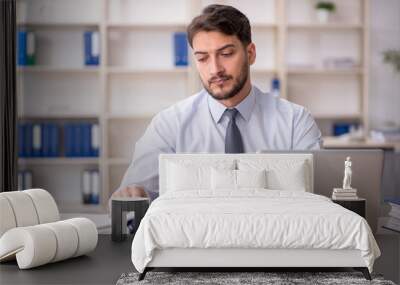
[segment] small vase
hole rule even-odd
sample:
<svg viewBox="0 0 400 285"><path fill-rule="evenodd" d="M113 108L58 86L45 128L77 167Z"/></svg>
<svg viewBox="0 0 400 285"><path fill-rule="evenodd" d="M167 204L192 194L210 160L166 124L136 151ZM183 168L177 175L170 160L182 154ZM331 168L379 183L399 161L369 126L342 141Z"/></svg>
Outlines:
<svg viewBox="0 0 400 285"><path fill-rule="evenodd" d="M325 9L317 9L317 18L319 22L320 23L324 23L322 24L328 23L330 14L330 11L329 11Z"/></svg>

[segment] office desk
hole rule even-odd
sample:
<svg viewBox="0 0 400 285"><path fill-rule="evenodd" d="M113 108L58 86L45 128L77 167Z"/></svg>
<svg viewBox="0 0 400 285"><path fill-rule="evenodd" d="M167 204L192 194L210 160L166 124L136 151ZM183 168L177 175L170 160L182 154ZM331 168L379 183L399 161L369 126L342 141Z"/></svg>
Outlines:
<svg viewBox="0 0 400 285"><path fill-rule="evenodd" d="M120 243L111 242L111 235L99 235L98 245L94 251L87 255L50 264L26 270L19 270L16 261L4 263L0 263L0 285L17 284L115 284L122 273L135 271L130 256L132 238Z"/></svg>

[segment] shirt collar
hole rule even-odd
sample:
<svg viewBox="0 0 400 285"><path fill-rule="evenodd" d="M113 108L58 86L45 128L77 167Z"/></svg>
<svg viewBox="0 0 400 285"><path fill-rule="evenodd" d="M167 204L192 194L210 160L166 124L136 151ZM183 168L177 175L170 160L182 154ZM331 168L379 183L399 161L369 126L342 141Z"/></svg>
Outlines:
<svg viewBox="0 0 400 285"><path fill-rule="evenodd" d="M245 98L237 105L235 107L239 112L242 117L247 121L249 120L255 105L255 96L254 92L255 92L253 85L248 96ZM207 99L210 112L215 122L215 123L219 123L227 107L215 99L210 95L206 92L208 97Z"/></svg>

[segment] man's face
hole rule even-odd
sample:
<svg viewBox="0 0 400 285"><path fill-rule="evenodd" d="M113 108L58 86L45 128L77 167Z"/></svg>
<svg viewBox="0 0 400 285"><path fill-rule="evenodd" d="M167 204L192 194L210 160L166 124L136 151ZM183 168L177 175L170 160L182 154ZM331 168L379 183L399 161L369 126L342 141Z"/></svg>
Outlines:
<svg viewBox="0 0 400 285"><path fill-rule="evenodd" d="M236 36L231 36L215 31L206 32L201 30L193 37L193 47L196 65L200 75L200 77L205 88L211 96L218 100L225 100L233 97L242 89L249 77L249 65L253 63L255 59L255 46L251 43L245 48Z"/></svg>

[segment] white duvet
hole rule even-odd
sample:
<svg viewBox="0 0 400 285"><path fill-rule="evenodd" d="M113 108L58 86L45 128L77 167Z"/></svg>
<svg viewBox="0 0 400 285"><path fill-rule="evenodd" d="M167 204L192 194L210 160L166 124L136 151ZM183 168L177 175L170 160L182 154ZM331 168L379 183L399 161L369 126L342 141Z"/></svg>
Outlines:
<svg viewBox="0 0 400 285"><path fill-rule="evenodd" d="M266 248L339 249L359 249L367 267L371 273L374 261L381 254L366 219L334 203L326 197L305 192L252 189L247 190L232 191L213 193L194 191L175 192L167 193L156 199L149 208L139 227L132 244L132 261L136 269L141 273L152 259L154 250L168 248Z"/></svg>

